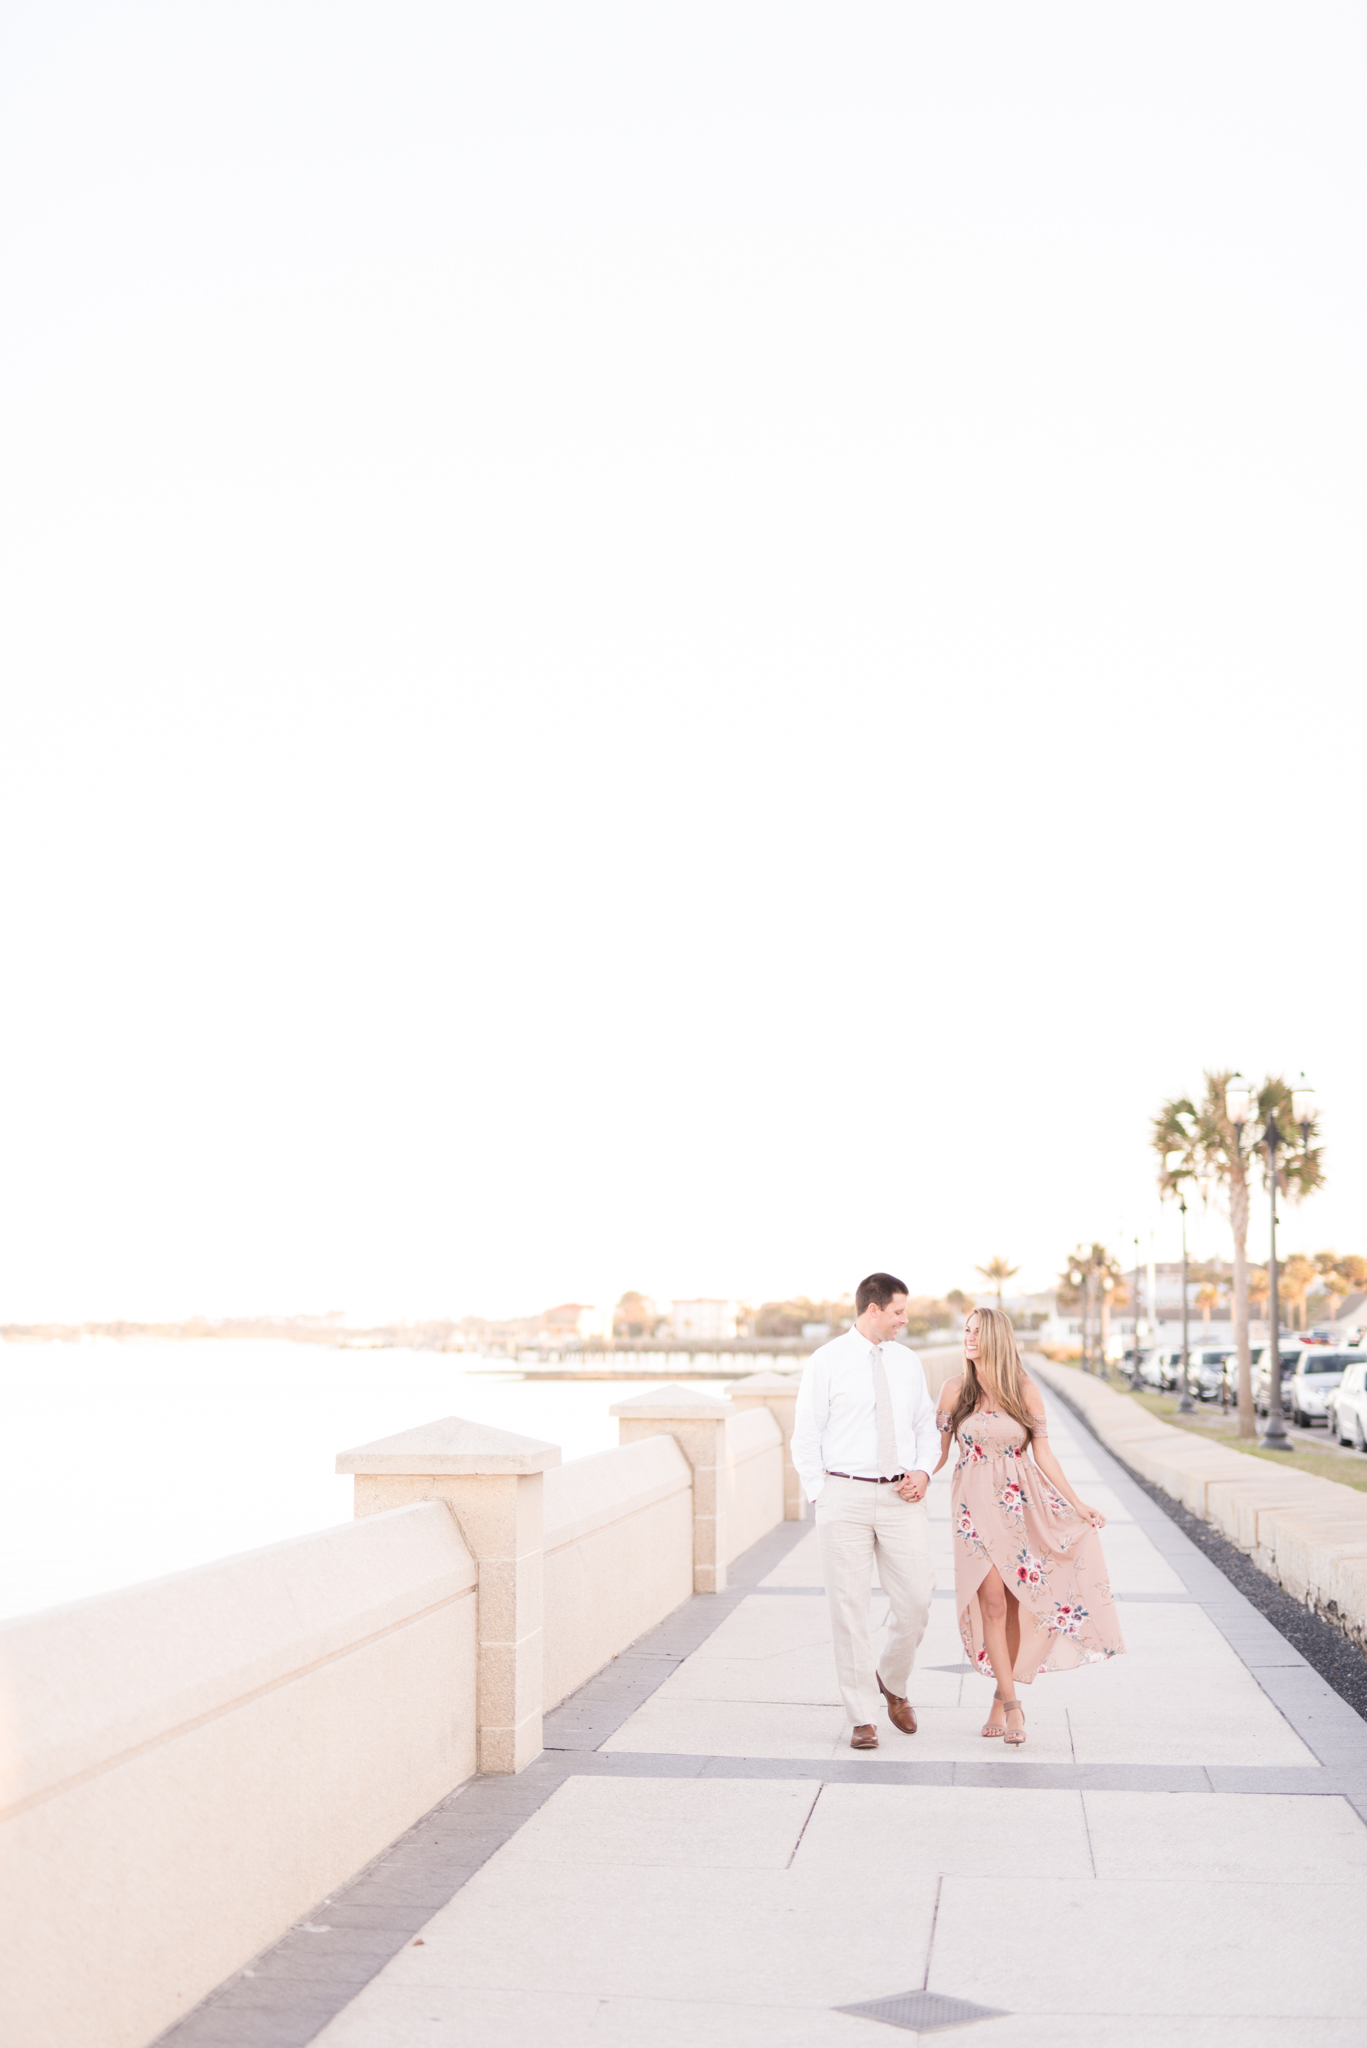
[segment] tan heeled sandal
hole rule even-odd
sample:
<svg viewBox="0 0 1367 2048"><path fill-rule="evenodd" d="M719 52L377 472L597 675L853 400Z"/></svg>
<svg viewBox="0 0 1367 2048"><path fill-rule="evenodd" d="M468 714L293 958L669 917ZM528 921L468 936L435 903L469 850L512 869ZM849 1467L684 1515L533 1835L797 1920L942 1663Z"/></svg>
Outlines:
<svg viewBox="0 0 1367 2048"><path fill-rule="evenodd" d="M1024 1726L1024 1710L1018 1698L1004 1704L1007 1715L1014 1709L1020 1713L1022 1725L1018 1731L1004 1730L1004 1743L1009 1746L1021 1746L1027 1741Z"/></svg>
<svg viewBox="0 0 1367 2048"><path fill-rule="evenodd" d="M1005 1737L1005 1726L993 1726L990 1721L984 1725L980 1733L984 1738ZM994 1695L994 1703L1006 1704L999 1690Z"/></svg>

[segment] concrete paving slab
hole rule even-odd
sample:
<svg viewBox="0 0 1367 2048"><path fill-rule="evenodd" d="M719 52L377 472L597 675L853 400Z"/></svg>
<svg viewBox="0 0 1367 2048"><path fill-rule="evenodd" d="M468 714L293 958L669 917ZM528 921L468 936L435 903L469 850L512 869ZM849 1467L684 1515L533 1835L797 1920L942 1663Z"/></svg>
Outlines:
<svg viewBox="0 0 1367 2048"><path fill-rule="evenodd" d="M1182 1595L1185 1591L1181 1578L1170 1563L1158 1553L1141 1528L1132 1522L1110 1523L1102 1534L1111 1587L1117 1597L1136 1592Z"/></svg>
<svg viewBox="0 0 1367 2048"><path fill-rule="evenodd" d="M816 1526L812 1522L807 1531L781 1562L763 1576L759 1583L767 1587L822 1587L824 1582L820 1563L819 1540Z"/></svg>
<svg viewBox="0 0 1367 2048"><path fill-rule="evenodd" d="M1092 1876L1092 1861L1081 1793L1028 1790L1020 1793L959 1787L826 1784L814 1804L793 1863L833 1887L859 1887L876 1870L879 1882L895 1887L928 1871L965 1876L997 1874L1020 1858L1022 1841L1028 1839L1031 1874L1084 1879Z"/></svg>
<svg viewBox="0 0 1367 2048"><path fill-rule="evenodd" d="M1176 1870L1186 1879L1216 1882L1248 1882L1257 1873L1260 1881L1280 1887L1322 1881L1327 1869L1350 1881L1367 1881L1367 1827L1344 1798L1211 1794L1162 1801L1144 1793L1090 1792L1081 1795L1097 1878L1169 1880ZM1276 1840L1275 1862L1266 1861L1268 1840Z"/></svg>
<svg viewBox="0 0 1367 2048"><path fill-rule="evenodd" d="M707 1755L820 1758L831 1755L846 1725L841 1707L764 1702L735 1702L655 1697L602 1747L611 1755L631 1750Z"/></svg>
<svg viewBox="0 0 1367 2048"><path fill-rule="evenodd" d="M637 1866L570 1868L502 1857L492 1860L423 1931L423 1946L407 1946L360 1998L372 2001L379 1985L399 1985L464 1995L467 1990L587 1992L600 1996L831 2006L897 1988L924 1971L934 1913L937 1880L930 1874L903 1884L895 1895L865 1885L832 1897L829 1887L793 1871L644 1869Z"/></svg>
<svg viewBox="0 0 1367 2048"><path fill-rule="evenodd" d="M1313 2048L1361 2048L1361 2024L1355 2019L1316 2018L1308 2036L1303 2015L1286 2012L1229 2018L1166 2014L1157 2029L1153 2017L1121 2015L1105 2009L1075 2014L1018 2014L961 2027L940 2037L949 2048L1037 2048L1298 2048L1302 2040L1313 2041Z"/></svg>
<svg viewBox="0 0 1367 2048"><path fill-rule="evenodd" d="M693 1662L670 1683L666 1698L840 1705L838 1688L828 1647L771 1658L758 1667L753 1660L710 1659ZM912 1690L918 1713L923 1704L958 1705L961 1679L925 1666L913 1673Z"/></svg>
<svg viewBox="0 0 1367 2048"><path fill-rule="evenodd" d="M349 2007L319 2039L319 2048L425 2048L595 2048L644 2048L644 2044L665 2044L667 2048L859 2048L864 2036L853 2031L853 2022L832 2009L791 2004L715 2003L697 1999L675 2000L477 1990L464 1992L457 2007L439 2011L429 1995L414 1988L392 1992L382 2013Z"/></svg>
<svg viewBox="0 0 1367 2048"><path fill-rule="evenodd" d="M347 2007L315 2040L329 2048L412 2048L416 2041L429 2048L484 2048L484 2044L500 2043L500 2048L545 2048L549 2045L587 2043L603 2002L595 1994L537 1991L471 1990L454 2005L443 1998L434 1998L430 1987L414 1984L388 1984L382 1998L362 1997Z"/></svg>
<svg viewBox="0 0 1367 2048"><path fill-rule="evenodd" d="M1359 2018L1367 2001L1367 1945L1346 1945L1342 1931L1367 1912L1367 1883L1356 1881L1288 1886L1265 1882L1031 1880L1026 1911L1019 1876L989 1880L946 1877L942 1883L928 1987L1019 2011L1231 2018L1293 2011L1301 2027L1316 2017Z"/></svg>
<svg viewBox="0 0 1367 2048"><path fill-rule="evenodd" d="M589 1868L606 1864L644 1868L787 1869L823 1787L793 1781L637 1780L574 1778L568 1781L507 1844L507 1858Z"/></svg>
<svg viewBox="0 0 1367 2048"><path fill-rule="evenodd" d="M820 1707L657 1696L604 1747L615 1753L631 1750L739 1757L754 1756L818 1759L849 1754L849 1727L841 1707ZM880 1749L867 1753L869 1761L977 1761L988 1747L1000 1753L1004 1745L983 1740L980 1733L991 1699L991 1687L974 1680L979 1696L970 1712L959 1706L924 1705L914 1684L919 1733L905 1737L883 1717L879 1718ZM1028 1702L1029 1742L1014 1755L1069 1762L1075 1758L1062 1699L1036 1713Z"/></svg>

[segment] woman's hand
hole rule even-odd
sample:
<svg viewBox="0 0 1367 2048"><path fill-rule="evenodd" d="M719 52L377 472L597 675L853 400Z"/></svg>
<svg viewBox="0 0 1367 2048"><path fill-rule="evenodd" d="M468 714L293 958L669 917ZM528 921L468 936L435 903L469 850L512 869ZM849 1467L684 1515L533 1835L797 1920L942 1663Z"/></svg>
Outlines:
<svg viewBox="0 0 1367 2048"><path fill-rule="evenodd" d="M1076 1505L1079 1513L1097 1530L1104 1528L1106 1521L1105 1515L1079 1500Z"/></svg>

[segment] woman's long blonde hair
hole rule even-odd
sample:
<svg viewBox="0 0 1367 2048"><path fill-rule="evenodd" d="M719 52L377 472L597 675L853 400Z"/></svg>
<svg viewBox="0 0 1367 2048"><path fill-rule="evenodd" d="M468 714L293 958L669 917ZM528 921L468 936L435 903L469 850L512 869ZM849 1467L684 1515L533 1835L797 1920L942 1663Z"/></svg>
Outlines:
<svg viewBox="0 0 1367 2048"><path fill-rule="evenodd" d="M1027 1431L1027 1441L1033 1438L1034 1426L1025 1399L1025 1372L1012 1323L1004 1311L992 1308L978 1308L971 1313L978 1319L979 1358L974 1362L965 1354L963 1376L950 1424L951 1433L957 1434L960 1425L985 1399L988 1406L1015 1419Z"/></svg>

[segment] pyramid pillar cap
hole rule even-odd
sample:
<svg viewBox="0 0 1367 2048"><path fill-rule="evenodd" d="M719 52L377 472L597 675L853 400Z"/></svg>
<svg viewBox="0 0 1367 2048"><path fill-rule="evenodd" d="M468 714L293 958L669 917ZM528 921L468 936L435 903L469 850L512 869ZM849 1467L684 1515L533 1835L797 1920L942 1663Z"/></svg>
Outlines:
<svg viewBox="0 0 1367 2048"><path fill-rule="evenodd" d="M690 1387L675 1383L657 1388L612 1405L609 1410L610 1416L649 1419L703 1419L727 1420L730 1412L725 1402Z"/></svg>
<svg viewBox="0 0 1367 2048"><path fill-rule="evenodd" d="M337 1454L336 1471L341 1474L440 1475L526 1475L545 1471L562 1463L559 1446L454 1416L441 1418Z"/></svg>
<svg viewBox="0 0 1367 2048"><path fill-rule="evenodd" d="M730 1399L739 1394L762 1395L768 1393L779 1393L793 1397L797 1391L797 1376L782 1374L770 1369L766 1369L739 1380L731 1385L728 1391Z"/></svg>

